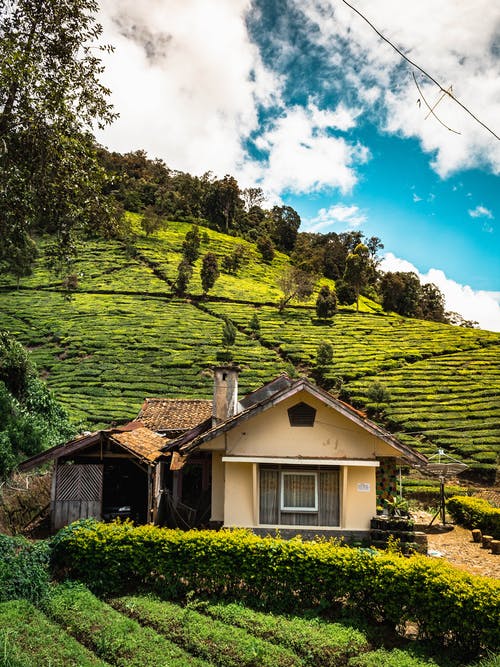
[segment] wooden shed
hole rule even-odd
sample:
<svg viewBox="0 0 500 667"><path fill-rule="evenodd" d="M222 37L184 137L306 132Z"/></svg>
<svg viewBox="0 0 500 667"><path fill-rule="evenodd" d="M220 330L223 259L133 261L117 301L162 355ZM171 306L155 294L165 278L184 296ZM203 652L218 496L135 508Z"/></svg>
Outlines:
<svg viewBox="0 0 500 667"><path fill-rule="evenodd" d="M171 456L160 452L166 440L137 420L118 428L102 430L82 436L32 457L21 464L20 469L25 471L54 460L51 496L51 529L55 531L77 519L93 517L99 520L109 520L117 517L130 518L139 523L156 523L161 495L162 462Z"/></svg>

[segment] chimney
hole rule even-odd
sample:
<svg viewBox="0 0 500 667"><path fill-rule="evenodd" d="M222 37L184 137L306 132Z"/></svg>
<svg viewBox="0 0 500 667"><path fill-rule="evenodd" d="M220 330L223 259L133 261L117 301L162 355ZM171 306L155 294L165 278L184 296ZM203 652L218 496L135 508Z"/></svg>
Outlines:
<svg viewBox="0 0 500 667"><path fill-rule="evenodd" d="M220 366L214 368L214 387L212 411L212 425L215 426L236 414L238 410L238 376L240 369L235 366Z"/></svg>

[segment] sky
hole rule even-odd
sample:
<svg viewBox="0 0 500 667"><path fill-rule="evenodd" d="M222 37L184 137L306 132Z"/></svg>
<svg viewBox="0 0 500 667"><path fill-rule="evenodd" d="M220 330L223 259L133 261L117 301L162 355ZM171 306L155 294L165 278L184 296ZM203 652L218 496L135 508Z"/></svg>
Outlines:
<svg viewBox="0 0 500 667"><path fill-rule="evenodd" d="M405 0L352 0L352 4L391 42L465 106L466 111L419 70L409 64L352 9L339 0L101 0L100 19L104 29L102 41L114 45L114 52L102 56L106 68L102 76L120 118L96 137L111 150L122 152L144 149L151 158L162 158L170 168L200 175L210 170L216 176L235 175L241 187L262 186L269 204L281 203L295 207L301 217L301 231L338 232L359 228L366 236L379 236L384 244L382 270L416 271L423 282L433 282L444 292L447 308L479 323L482 328L500 331L500 142L494 135L500 136L500 3L489 0Z"/></svg>

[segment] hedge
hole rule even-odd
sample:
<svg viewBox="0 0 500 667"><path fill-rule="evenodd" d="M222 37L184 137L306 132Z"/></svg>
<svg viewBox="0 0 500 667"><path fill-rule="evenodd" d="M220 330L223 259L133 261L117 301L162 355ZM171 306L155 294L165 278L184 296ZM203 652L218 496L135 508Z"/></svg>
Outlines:
<svg viewBox="0 0 500 667"><path fill-rule="evenodd" d="M500 509L494 507L486 500L480 498L470 497L454 496L447 501L447 509L454 520L461 525L473 529L479 528L485 534L491 535L496 539L500 539Z"/></svg>
<svg viewBox="0 0 500 667"><path fill-rule="evenodd" d="M23 598L35 603L39 602L47 595L49 583L49 571L48 567L50 552L46 542L32 543L22 537L12 537L0 533L0 602Z"/></svg>
<svg viewBox="0 0 500 667"><path fill-rule="evenodd" d="M294 611L298 609L318 608L334 611L340 604L355 608L375 621L402 628L409 622L415 624L421 637L460 647L471 656L482 648L497 650L500 645L500 581L493 579L469 575L443 562L431 560L424 556L404 557L398 554L348 548L329 541L303 542L297 538L287 541L270 537L261 538L243 530L214 532L169 530L152 526L133 527L130 523L103 524L87 519L62 529L53 540L53 563L59 575L67 575L84 581L97 592L110 594L139 587L156 592L163 596L182 597L188 592L244 601L250 605L273 611Z"/></svg>

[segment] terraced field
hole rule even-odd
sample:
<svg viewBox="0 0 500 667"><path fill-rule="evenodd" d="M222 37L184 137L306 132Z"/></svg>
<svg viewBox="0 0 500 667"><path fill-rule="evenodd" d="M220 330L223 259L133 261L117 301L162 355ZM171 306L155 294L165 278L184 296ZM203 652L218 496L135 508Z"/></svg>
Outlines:
<svg viewBox="0 0 500 667"><path fill-rule="evenodd" d="M175 278L182 243L189 224L171 222L156 236L136 235L132 248L118 242L89 241L81 250L76 268L78 288L68 300L58 281L46 270L42 255L32 277L23 280L19 290L5 277L0 284L0 328L9 330L29 347L45 379L74 417L90 427L133 419L146 395L208 397L212 394L209 370L221 345L223 318L230 318L239 329L234 348L234 359L243 369L239 380L244 394L283 371L308 373L314 365L318 345L325 341L332 343L335 359L326 374L333 384L358 405L367 405L369 390L375 380L382 382L391 392L383 420L402 438L430 455L440 447L493 477L500 452L500 334L402 318L382 313L379 305L364 298L359 315L351 308L342 308L330 324L316 320L313 296L307 305L288 307L281 315L273 305L281 295L276 283L288 260L278 253L271 264L262 263L253 244L202 228L202 254L210 250L222 258L239 245L245 246L247 261L236 276L222 273L206 300L202 298L198 259L187 299L179 300L172 295L171 284ZM255 337L248 324L257 312L261 330Z"/></svg>
<svg viewBox="0 0 500 667"><path fill-rule="evenodd" d="M2 648L1 665L29 667L84 667L114 665L118 667L200 667L214 665L221 667L298 667L383 665L387 667L436 667L439 663L429 658L416 656L411 649L374 650L363 632L344 624L279 616L252 611L239 605L195 603L186 607L145 596L133 596L111 600L109 604L101 601L80 584L61 584L55 588L41 611L28 602L19 600L0 603L0 640Z"/></svg>

